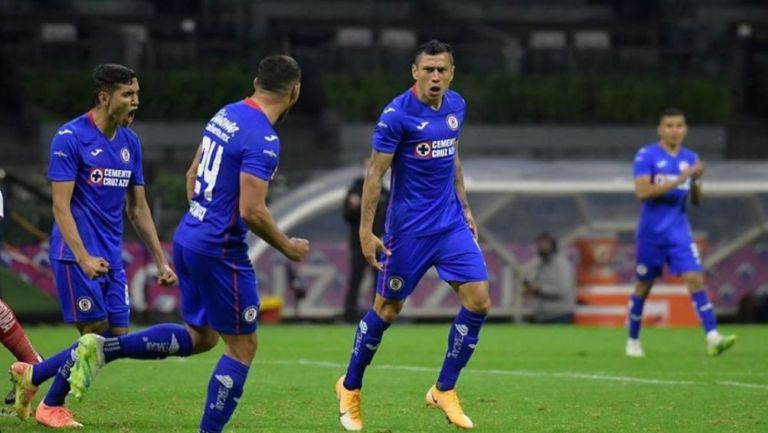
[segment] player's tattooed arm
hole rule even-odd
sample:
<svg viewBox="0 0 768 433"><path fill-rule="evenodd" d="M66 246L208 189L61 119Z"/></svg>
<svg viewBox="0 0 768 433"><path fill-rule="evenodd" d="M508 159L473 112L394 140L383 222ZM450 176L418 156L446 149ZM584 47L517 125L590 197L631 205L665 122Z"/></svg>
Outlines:
<svg viewBox="0 0 768 433"><path fill-rule="evenodd" d="M377 249L382 251L387 255L391 255L383 243L373 232L373 223L376 209L380 196L382 184L382 178L391 165L393 157L393 154L378 152L374 150L371 158L371 162L366 172L363 189L361 208L361 218L359 232L361 244L362 252L368 263L379 270L382 270L382 264L377 261L376 253Z"/></svg>
<svg viewBox="0 0 768 433"><path fill-rule="evenodd" d="M454 185L462 205L467 223L477 238L477 227L469 205L464 184L464 178L463 169L459 155L457 154L455 158L455 174Z"/></svg>
<svg viewBox="0 0 768 433"><path fill-rule="evenodd" d="M241 171L240 178L239 212L242 219L254 233L279 251L292 261L302 261L308 253L310 248L308 240L299 238L288 238L279 228L273 218L266 204L266 200L269 182L247 173Z"/></svg>
<svg viewBox="0 0 768 433"><path fill-rule="evenodd" d="M186 194L188 202L191 201L194 194L194 188L197 175L197 172L201 157L202 144L198 146L195 156L192 161L186 173Z"/></svg>
<svg viewBox="0 0 768 433"><path fill-rule="evenodd" d="M105 274L109 268L109 264L104 258L91 256L85 247L71 212L71 200L74 188L74 181L66 181L60 182L56 181L51 183L52 188L53 214L56 222L62 234L63 239L74 255L79 265L87 276L91 278Z"/></svg>
<svg viewBox="0 0 768 433"><path fill-rule="evenodd" d="M161 285L174 285L177 281L177 277L169 264L163 251L146 197L145 187L142 185L133 185L128 188L126 196L126 212L131 223L135 231L150 251L158 268L158 280Z"/></svg>

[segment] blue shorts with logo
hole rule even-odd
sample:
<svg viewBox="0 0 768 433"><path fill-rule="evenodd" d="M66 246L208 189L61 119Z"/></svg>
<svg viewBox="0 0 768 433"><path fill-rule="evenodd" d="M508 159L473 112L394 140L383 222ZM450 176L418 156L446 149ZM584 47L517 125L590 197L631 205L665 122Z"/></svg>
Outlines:
<svg viewBox="0 0 768 433"><path fill-rule="evenodd" d="M636 241L636 264L635 273L638 280L646 282L651 282L662 274L664 263L668 264L670 270L673 274L678 275L689 272L701 272L702 270L698 249L690 233L684 232L673 233L663 236L658 236L651 239L638 237Z"/></svg>
<svg viewBox="0 0 768 433"><path fill-rule="evenodd" d="M173 248L173 259L181 290L181 310L184 321L192 326L208 326L223 334L249 334L255 332L260 301L258 293L258 284L253 266L245 253L232 257L217 257L201 254L175 242Z"/></svg>
<svg viewBox="0 0 768 433"><path fill-rule="evenodd" d="M87 276L76 262L51 259L50 264L54 277L61 308L64 323L93 322L107 319L111 327L129 327L130 313L126 273L124 269L110 269L106 274L92 279Z"/></svg>
<svg viewBox="0 0 768 433"><path fill-rule="evenodd" d="M423 276L430 267L435 266L441 279L449 283L462 283L484 281L488 279L485 262L481 251L468 226L463 225L455 230L421 237L401 237L385 235L382 241L392 254L388 257L382 255L383 270L379 275L377 282L377 293L385 298L403 300L411 294Z"/></svg>

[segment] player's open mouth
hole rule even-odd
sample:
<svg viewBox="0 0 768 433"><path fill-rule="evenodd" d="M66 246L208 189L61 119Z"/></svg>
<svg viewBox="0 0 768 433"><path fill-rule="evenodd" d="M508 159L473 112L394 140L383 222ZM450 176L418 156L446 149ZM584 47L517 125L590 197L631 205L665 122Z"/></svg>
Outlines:
<svg viewBox="0 0 768 433"><path fill-rule="evenodd" d="M430 93L437 94L440 92L441 88L438 86L433 86L429 88Z"/></svg>
<svg viewBox="0 0 768 433"><path fill-rule="evenodd" d="M139 109L138 108L130 110L127 116L128 120L132 122L134 120L136 111Z"/></svg>

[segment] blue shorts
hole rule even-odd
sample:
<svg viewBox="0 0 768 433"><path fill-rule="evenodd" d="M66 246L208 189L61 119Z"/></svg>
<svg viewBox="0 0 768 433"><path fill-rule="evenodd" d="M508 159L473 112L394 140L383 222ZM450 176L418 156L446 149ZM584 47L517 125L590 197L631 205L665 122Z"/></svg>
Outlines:
<svg viewBox="0 0 768 433"><path fill-rule="evenodd" d="M486 281L488 277L485 262L481 251L468 226L462 226L456 230L422 237L410 238L401 238L385 235L382 241L392 254L388 257L382 256L383 269L377 281L377 293L385 298L403 300L411 294L429 267L435 266L441 279L449 283L460 283Z"/></svg>
<svg viewBox="0 0 768 433"><path fill-rule="evenodd" d="M93 322L107 319L111 327L128 327L130 315L127 281L125 270L121 269L110 270L104 275L91 279L85 274L77 263L72 261L50 260L50 264L54 277L61 308L64 323Z"/></svg>
<svg viewBox="0 0 768 433"><path fill-rule="evenodd" d="M255 332L260 301L258 293L258 285L254 269L246 254L233 258L214 257L198 253L175 242L173 248L173 259L181 290L181 310L184 321L192 326L208 326L223 334L249 334Z"/></svg>
<svg viewBox="0 0 768 433"><path fill-rule="evenodd" d="M651 282L662 274L664 263L668 264L670 270L673 274L678 275L689 272L702 272L702 267L697 246L690 234L672 234L661 241L642 239L636 239L636 264L635 273L638 280L646 282Z"/></svg>

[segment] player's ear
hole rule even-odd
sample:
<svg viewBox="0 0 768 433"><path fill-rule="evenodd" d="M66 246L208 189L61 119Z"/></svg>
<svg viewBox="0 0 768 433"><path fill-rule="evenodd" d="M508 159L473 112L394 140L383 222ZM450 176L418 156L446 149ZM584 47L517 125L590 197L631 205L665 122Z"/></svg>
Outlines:
<svg viewBox="0 0 768 433"><path fill-rule="evenodd" d="M258 77L254 78L253 82L253 86L254 90L256 90L258 86L258 78L256 78Z"/></svg>
<svg viewBox="0 0 768 433"><path fill-rule="evenodd" d="M414 80L417 80L417 75L418 67L416 64L412 64L412 76Z"/></svg>
<svg viewBox="0 0 768 433"><path fill-rule="evenodd" d="M109 101L110 95L107 91L101 90L97 93L97 100L99 105L105 104Z"/></svg>
<svg viewBox="0 0 768 433"><path fill-rule="evenodd" d="M295 84L291 90L289 97L289 102L290 100L291 104L295 103L298 99L299 98L301 85L300 81Z"/></svg>

